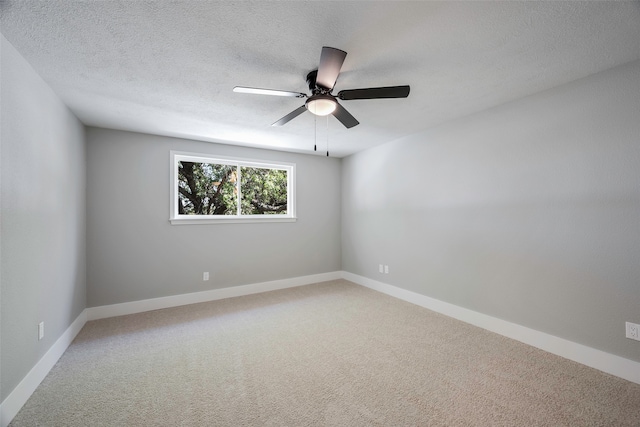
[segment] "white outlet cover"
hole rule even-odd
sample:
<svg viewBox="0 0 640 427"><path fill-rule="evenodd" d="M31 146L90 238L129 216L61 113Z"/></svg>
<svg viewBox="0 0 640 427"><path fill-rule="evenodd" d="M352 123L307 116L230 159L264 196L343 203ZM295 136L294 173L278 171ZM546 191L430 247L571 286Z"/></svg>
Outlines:
<svg viewBox="0 0 640 427"><path fill-rule="evenodd" d="M626 328L626 337L632 339L640 341L640 325L629 322L625 322Z"/></svg>
<svg viewBox="0 0 640 427"><path fill-rule="evenodd" d="M386 265L384 267L384 273L387 274L389 273L389 267L390 266Z"/></svg>
<svg viewBox="0 0 640 427"><path fill-rule="evenodd" d="M209 272L204 272L203 275L203 281L208 281L209 279Z"/></svg>
<svg viewBox="0 0 640 427"><path fill-rule="evenodd" d="M38 340L42 340L44 337L44 322L40 322L38 325Z"/></svg>

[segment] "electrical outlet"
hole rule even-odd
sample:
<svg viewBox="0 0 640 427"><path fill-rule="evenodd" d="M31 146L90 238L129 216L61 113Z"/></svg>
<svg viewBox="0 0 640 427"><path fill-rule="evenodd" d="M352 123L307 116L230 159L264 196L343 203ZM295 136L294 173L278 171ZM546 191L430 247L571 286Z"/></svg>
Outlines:
<svg viewBox="0 0 640 427"><path fill-rule="evenodd" d="M379 273L383 273L384 272L383 265L384 264L379 264Z"/></svg>
<svg viewBox="0 0 640 427"><path fill-rule="evenodd" d="M209 279L209 272L204 272L203 275L203 281L208 281Z"/></svg>
<svg viewBox="0 0 640 427"><path fill-rule="evenodd" d="M385 274L389 274L389 267L390 266L386 265L384 267L384 272Z"/></svg>
<svg viewBox="0 0 640 427"><path fill-rule="evenodd" d="M629 322L625 322L626 328L626 338L628 338L640 341L640 325Z"/></svg>
<svg viewBox="0 0 640 427"><path fill-rule="evenodd" d="M44 321L43 321L38 324L38 340L42 340L44 337Z"/></svg>

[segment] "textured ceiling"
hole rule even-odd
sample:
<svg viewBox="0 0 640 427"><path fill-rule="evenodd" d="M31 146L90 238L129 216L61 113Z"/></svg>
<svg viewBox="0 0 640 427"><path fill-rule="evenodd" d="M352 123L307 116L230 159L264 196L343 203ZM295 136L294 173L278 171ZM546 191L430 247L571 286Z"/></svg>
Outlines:
<svg viewBox="0 0 640 427"><path fill-rule="evenodd" d="M640 2L316 2L112 1L3 1L1 5L1 31L79 118L87 125L292 151L310 151L317 137L319 148L329 142L332 155L342 156L423 130L434 125L547 89L640 58ZM349 52L335 90L406 84L412 85L408 99L342 101L343 105L362 123L348 131L334 117L316 119L307 112L282 127L270 127L271 123L303 104L301 99L233 93L235 85L308 92L304 76L318 65L321 47L327 45Z"/></svg>

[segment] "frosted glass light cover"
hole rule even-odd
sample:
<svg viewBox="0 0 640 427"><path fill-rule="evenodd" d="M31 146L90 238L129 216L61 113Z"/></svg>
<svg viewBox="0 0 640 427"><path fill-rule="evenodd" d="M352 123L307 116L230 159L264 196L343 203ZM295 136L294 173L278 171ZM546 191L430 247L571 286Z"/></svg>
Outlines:
<svg viewBox="0 0 640 427"><path fill-rule="evenodd" d="M321 98L317 99L310 99L307 103L307 107L309 111L316 115L321 116L325 116L331 114L336 108L336 103L332 99Z"/></svg>

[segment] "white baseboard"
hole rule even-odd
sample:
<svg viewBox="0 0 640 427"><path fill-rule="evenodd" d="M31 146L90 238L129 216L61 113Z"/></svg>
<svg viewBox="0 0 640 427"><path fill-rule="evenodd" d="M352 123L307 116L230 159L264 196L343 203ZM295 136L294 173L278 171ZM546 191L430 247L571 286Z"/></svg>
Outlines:
<svg viewBox="0 0 640 427"><path fill-rule="evenodd" d="M190 304L246 295L305 285L339 279L343 276L341 271L331 272L252 284L172 296L97 307L86 308L76 319L11 393L0 405L0 427L6 427L19 411L68 347L87 321L92 320Z"/></svg>
<svg viewBox="0 0 640 427"><path fill-rule="evenodd" d="M87 308L87 320L93 320L124 315L203 302L204 302L276 290L339 279L343 276L341 271L331 272L272 281L192 293L129 302L110 305Z"/></svg>
<svg viewBox="0 0 640 427"><path fill-rule="evenodd" d="M19 411L59 359L85 324L87 320L86 308L72 323L51 347L0 405L0 427L6 427Z"/></svg>
<svg viewBox="0 0 640 427"><path fill-rule="evenodd" d="M306 285L343 278L355 283L448 316L516 340L627 380L640 384L640 363L617 356L525 327L400 288L345 271L332 272L193 293L89 308L85 309L0 405L0 427L7 427L8 425L65 351L88 320L93 320L227 298L252 294Z"/></svg>
<svg viewBox="0 0 640 427"><path fill-rule="evenodd" d="M599 370L635 383L640 384L640 363L542 332L474 311L448 303L391 285L351 273L342 271L342 277L355 283L448 316L516 340L551 353Z"/></svg>

